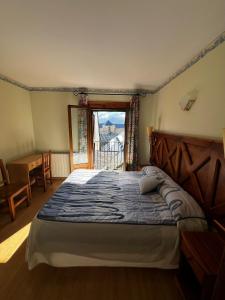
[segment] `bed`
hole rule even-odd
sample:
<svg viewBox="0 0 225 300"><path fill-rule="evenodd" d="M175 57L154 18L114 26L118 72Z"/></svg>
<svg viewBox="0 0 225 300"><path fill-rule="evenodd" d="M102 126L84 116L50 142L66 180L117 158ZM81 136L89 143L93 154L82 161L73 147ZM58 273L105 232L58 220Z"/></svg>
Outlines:
<svg viewBox="0 0 225 300"><path fill-rule="evenodd" d="M45 263L57 267L81 266L144 267L171 269L178 267L179 259L179 233L183 230L194 230L201 231L207 229L207 221L216 218L224 218L225 212L224 194L225 166L222 142L176 135L159 132L154 132L151 138L151 165L138 172L111 172L103 170L77 170L72 173L38 213L32 223L27 245L26 259L30 270L40 263ZM142 176L157 176L164 182L157 189L147 195L141 195L138 183Z"/></svg>
<svg viewBox="0 0 225 300"><path fill-rule="evenodd" d="M71 173L56 192L43 207L32 222L27 249L27 259L30 270L41 262L57 267L78 266L122 266L166 268L177 268L179 260L179 230L183 228L191 230L203 230L207 227L203 212L194 200L187 194L161 170L155 167L149 167L141 172L121 172L101 170L77 170ZM141 196L138 181L149 172L153 175L162 178L164 182L162 188ZM189 201L178 206L174 201L176 194L182 192ZM169 192L173 194L172 205L168 204L164 196Z"/></svg>

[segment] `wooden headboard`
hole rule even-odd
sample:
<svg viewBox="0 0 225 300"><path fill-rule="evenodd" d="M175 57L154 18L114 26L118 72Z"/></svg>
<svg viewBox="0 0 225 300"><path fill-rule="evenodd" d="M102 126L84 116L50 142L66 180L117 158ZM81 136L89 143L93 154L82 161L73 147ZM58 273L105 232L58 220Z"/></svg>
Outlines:
<svg viewBox="0 0 225 300"><path fill-rule="evenodd" d="M150 162L163 170L169 175L180 185L197 200L205 212L208 218L220 219L221 221L225 221L225 161L222 142L200 138L196 138L180 135L169 134L155 131L152 135L151 140L151 153Z"/></svg>

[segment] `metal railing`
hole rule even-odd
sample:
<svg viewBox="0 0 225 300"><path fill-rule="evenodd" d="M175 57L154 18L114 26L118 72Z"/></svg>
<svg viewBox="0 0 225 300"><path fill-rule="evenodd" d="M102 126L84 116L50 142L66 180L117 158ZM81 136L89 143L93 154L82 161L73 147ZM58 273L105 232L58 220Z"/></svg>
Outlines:
<svg viewBox="0 0 225 300"><path fill-rule="evenodd" d="M124 166L124 147L123 143L119 142L112 141L106 142L96 142L95 140L94 145L94 168L97 169L119 170L123 170Z"/></svg>

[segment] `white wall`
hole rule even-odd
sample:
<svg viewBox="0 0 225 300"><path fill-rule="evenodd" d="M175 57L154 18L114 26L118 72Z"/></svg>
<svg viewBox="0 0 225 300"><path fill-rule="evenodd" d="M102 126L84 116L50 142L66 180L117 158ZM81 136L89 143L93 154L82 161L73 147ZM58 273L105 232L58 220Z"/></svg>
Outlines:
<svg viewBox="0 0 225 300"><path fill-rule="evenodd" d="M175 133L180 133L195 136L215 138L222 138L222 130L225 126L225 42L209 53L202 59L171 82L156 94L142 101L141 114L142 149L144 149L142 160L143 164L147 162L149 156L147 139L143 137L146 136L146 126L153 125L155 129ZM183 111L180 109L179 102L182 97L196 89L198 93L197 100L190 111Z"/></svg>
<svg viewBox="0 0 225 300"><path fill-rule="evenodd" d="M30 95L28 91L6 82L0 79L0 157L6 161L19 157L32 152L35 146L32 115L31 108L30 99Z"/></svg>

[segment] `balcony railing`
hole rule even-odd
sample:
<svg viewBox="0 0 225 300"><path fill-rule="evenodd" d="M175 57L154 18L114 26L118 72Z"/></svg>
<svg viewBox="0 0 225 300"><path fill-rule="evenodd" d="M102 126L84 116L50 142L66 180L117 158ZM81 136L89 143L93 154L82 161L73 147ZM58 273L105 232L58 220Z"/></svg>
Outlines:
<svg viewBox="0 0 225 300"><path fill-rule="evenodd" d="M94 168L97 169L119 170L124 170L124 145L120 142L110 141L106 143L102 142L94 142Z"/></svg>

